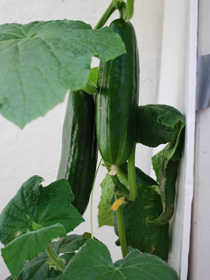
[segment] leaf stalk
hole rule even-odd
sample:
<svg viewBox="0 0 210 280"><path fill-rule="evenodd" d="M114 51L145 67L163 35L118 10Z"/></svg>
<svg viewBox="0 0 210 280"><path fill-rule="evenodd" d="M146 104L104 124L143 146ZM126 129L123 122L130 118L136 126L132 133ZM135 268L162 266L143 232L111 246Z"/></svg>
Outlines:
<svg viewBox="0 0 210 280"><path fill-rule="evenodd" d="M121 248L121 250L123 258L128 254L128 250L126 238L124 223L123 213L123 209L121 205L116 211L117 220L118 232ZM115 176L110 176L114 184L115 186L116 184ZM108 164L104 161L104 165L105 165L109 173L109 170L110 172ZM117 195L115 193L115 199L117 199Z"/></svg>
<svg viewBox="0 0 210 280"><path fill-rule="evenodd" d="M49 245L48 246L46 250L48 254L48 255L53 263L60 271L64 272L65 268L65 260L61 259L56 253L53 248L51 244Z"/></svg>
<svg viewBox="0 0 210 280"><path fill-rule="evenodd" d="M115 5L114 6L114 1L111 1L110 5L108 7L98 22L94 28L95 29L99 29L103 27L109 18L116 9L117 9Z"/></svg>
<svg viewBox="0 0 210 280"><path fill-rule="evenodd" d="M126 9L124 15L124 19L125 21L129 21L133 16L134 10L134 1L136 0L127 0Z"/></svg>
<svg viewBox="0 0 210 280"><path fill-rule="evenodd" d="M128 250L126 238L124 223L123 215L123 211L122 204L116 211L117 220L118 232L121 248L121 250L123 258L128 254Z"/></svg>
<svg viewBox="0 0 210 280"><path fill-rule="evenodd" d="M135 156L136 142L133 147L133 149L128 159L128 179L130 190L130 200L133 201L136 199L137 192L136 179L135 162Z"/></svg>

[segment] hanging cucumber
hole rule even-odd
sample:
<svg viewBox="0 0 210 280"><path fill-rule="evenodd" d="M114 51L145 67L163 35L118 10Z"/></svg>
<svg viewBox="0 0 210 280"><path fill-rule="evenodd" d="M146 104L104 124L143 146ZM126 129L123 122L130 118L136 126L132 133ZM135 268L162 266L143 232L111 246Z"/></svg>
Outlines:
<svg viewBox="0 0 210 280"><path fill-rule="evenodd" d="M99 67L98 82L98 88L99 88L96 100L96 129L97 141L100 152L104 161L113 166L121 166L129 157L135 144L135 130L136 116L138 107L139 87L139 63L137 43L134 28L130 22L126 22L122 19L117 19L111 23L110 27L112 30L120 35L125 45L127 53L115 59L105 63L101 63Z"/></svg>
<svg viewBox="0 0 210 280"><path fill-rule="evenodd" d="M75 197L72 203L82 215L87 207L91 191L95 173L97 160L97 149L95 133L95 104L93 96L83 91L78 91L76 92L70 92L68 99L67 109L63 128L62 149L60 164L57 179L61 179L64 178L68 180L71 186L72 191Z"/></svg>

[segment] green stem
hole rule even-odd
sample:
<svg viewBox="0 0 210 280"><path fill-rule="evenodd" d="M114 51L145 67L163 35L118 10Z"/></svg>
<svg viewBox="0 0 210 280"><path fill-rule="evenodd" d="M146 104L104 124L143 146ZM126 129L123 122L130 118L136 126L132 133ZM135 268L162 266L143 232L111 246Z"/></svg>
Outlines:
<svg viewBox="0 0 210 280"><path fill-rule="evenodd" d="M107 9L102 16L99 21L94 28L94 29L98 29L103 27L109 18L116 9L116 8L113 1L111 1L111 2Z"/></svg>
<svg viewBox="0 0 210 280"><path fill-rule="evenodd" d="M127 175L119 166L118 173L123 180L128 184L129 184Z"/></svg>
<svg viewBox="0 0 210 280"><path fill-rule="evenodd" d="M121 250L123 258L128 254L128 250L126 238L125 231L123 215L123 209L121 205L117 210L116 212L117 218L118 233L121 247Z"/></svg>
<svg viewBox="0 0 210 280"><path fill-rule="evenodd" d="M132 18L134 11L134 1L136 0L127 0L126 9L125 13L124 14L124 20L128 21Z"/></svg>
<svg viewBox="0 0 210 280"><path fill-rule="evenodd" d="M102 158L99 163L95 173L94 178L92 189L91 195L90 206L90 219L91 235L91 239L95 238L94 237L93 230L93 194L95 183L96 178L99 170L100 164L101 166Z"/></svg>
<svg viewBox="0 0 210 280"><path fill-rule="evenodd" d="M124 2L119 2L118 9L120 14L120 18L123 19L124 19L126 11L126 3Z"/></svg>
<svg viewBox="0 0 210 280"><path fill-rule="evenodd" d="M126 237L124 224L123 211L122 206L120 206L116 211L117 220L118 232L121 248L121 250L123 258L128 254L128 251ZM116 183L115 176L110 176L115 186ZM105 165L109 173L110 169L109 166L104 160L104 165ZM117 199L117 197L115 194L115 199Z"/></svg>
<svg viewBox="0 0 210 280"><path fill-rule="evenodd" d="M97 93L97 87L89 81L86 83L86 86L83 90L88 93L91 94Z"/></svg>
<svg viewBox="0 0 210 280"><path fill-rule="evenodd" d="M46 250L49 256L53 263L57 268L63 272L64 272L65 268L65 260L61 259L56 253L53 248L51 244L49 245L48 246Z"/></svg>
<svg viewBox="0 0 210 280"><path fill-rule="evenodd" d="M136 143L135 143L132 151L128 159L128 178L130 190L130 200L134 201L136 198L137 190L136 183L136 179L135 162L135 153Z"/></svg>
<svg viewBox="0 0 210 280"><path fill-rule="evenodd" d="M116 192L120 192L123 196L129 200L130 198L130 191L122 184L117 176L111 176L110 174L110 177L114 185L114 191ZM110 170L109 166L108 164L104 162L104 165L106 166L108 173ZM120 170L120 167L117 171L117 173L121 174L123 176L123 171ZM129 181L127 180L126 180L128 178L126 177L127 178L124 180ZM124 175L125 177L126 175L124 173Z"/></svg>

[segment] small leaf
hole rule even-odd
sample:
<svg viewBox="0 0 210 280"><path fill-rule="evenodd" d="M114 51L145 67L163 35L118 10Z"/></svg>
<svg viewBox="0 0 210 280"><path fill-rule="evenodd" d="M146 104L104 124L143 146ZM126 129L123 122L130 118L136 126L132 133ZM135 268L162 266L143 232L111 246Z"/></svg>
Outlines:
<svg viewBox="0 0 210 280"><path fill-rule="evenodd" d="M94 67L96 68L92 68L87 82L86 86L83 90L88 93L90 94L97 93L97 85L98 71L98 67Z"/></svg>
<svg viewBox="0 0 210 280"><path fill-rule="evenodd" d="M34 232L29 232L22 235L18 237L8 244L2 250L2 255L6 264L12 275L14 279L17 279L18 275L22 268L25 261L30 260L37 256L40 253L44 251L50 243L52 239L65 236L66 234L65 228L61 224L57 224L52 226L46 227Z"/></svg>
<svg viewBox="0 0 210 280"><path fill-rule="evenodd" d="M161 187L163 191L164 195L163 199L164 203L164 210L162 214L152 222L156 223L160 225L168 223L172 217L174 212L174 205L176 194L176 184L178 168L179 162L177 161L170 160L164 170L162 176L161 183Z"/></svg>
<svg viewBox="0 0 210 280"><path fill-rule="evenodd" d="M89 94L92 94L97 93L97 87L94 85L89 81L88 81L85 88L82 90Z"/></svg>
<svg viewBox="0 0 210 280"><path fill-rule="evenodd" d="M1 64L0 73L0 113L8 119L21 127L30 121L40 116L44 115L57 104L63 101L66 91L70 89L75 91L85 88L90 72L91 56L97 56L103 62L113 59L121 54L125 53L125 48L119 35L113 32L107 27L97 30L92 30L90 25L80 21L60 20L55 21L41 22L33 22L23 25L15 23L0 25L0 60Z"/></svg>
<svg viewBox="0 0 210 280"><path fill-rule="evenodd" d="M65 253L70 252L68 253L74 252L80 249L87 241L87 240L91 238L91 236L89 233L85 233L82 235L76 235L76 234L68 236L67 238L63 238L54 244L54 246L59 253ZM57 246L59 246L59 250L58 251Z"/></svg>
<svg viewBox="0 0 210 280"><path fill-rule="evenodd" d="M65 272L56 279L61 280L100 280L111 279L120 280L124 279L126 280L133 279L144 280L146 279L155 280L159 279L164 280L178 280L176 272L165 262L158 258L158 257L140 253L138 250L132 250L124 259L117 262L113 264L110 254L108 250L105 245L94 240L88 240L84 246L80 250L70 261L66 267Z"/></svg>
<svg viewBox="0 0 210 280"><path fill-rule="evenodd" d="M89 76L89 80L96 86L97 86L98 72L98 67L93 67L95 68L92 68Z"/></svg>
<svg viewBox="0 0 210 280"><path fill-rule="evenodd" d="M160 184L161 191L164 195L164 210L160 217L159 217L153 222L157 222L159 224L166 224L172 218L174 211L174 205L176 194L176 185L178 169L179 163L181 159L182 155L182 150L184 142L184 125L181 127L177 137L174 142L168 144L165 148L155 155L152 159L153 168L156 174L157 180Z"/></svg>
<svg viewBox="0 0 210 280"><path fill-rule="evenodd" d="M33 222L42 227L45 227L60 223L64 226L67 232L71 231L82 222L85 221L74 207L69 204L73 201L73 195L71 191L69 183L64 179L54 182L45 188L40 183L44 180L38 176L33 176L26 181L21 187L13 199L9 202L0 215L0 239L3 244L7 244L18 236L27 232L28 229L33 230L32 226Z"/></svg>

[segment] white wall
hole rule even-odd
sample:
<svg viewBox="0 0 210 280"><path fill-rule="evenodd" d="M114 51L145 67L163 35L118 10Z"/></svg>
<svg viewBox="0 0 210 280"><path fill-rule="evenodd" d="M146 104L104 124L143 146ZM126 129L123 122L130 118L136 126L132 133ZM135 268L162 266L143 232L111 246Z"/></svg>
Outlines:
<svg viewBox="0 0 210 280"><path fill-rule="evenodd" d="M0 212L15 194L22 183L31 176L36 174L42 176L45 180L45 185L56 179L57 171L59 163L61 148L61 144L62 124L65 112L65 102L57 106L44 117L38 119L33 121L21 130L7 120L0 116L0 126L1 130L0 145ZM155 103L158 90L159 72L161 53L163 9L164 0L139 0L135 2L135 15L132 21L136 28L138 42L141 62L140 91L140 104ZM26 23L35 20L66 19L79 19L95 25L110 1L106 0L101 1L95 0L21 0L0 0L0 24L11 22ZM106 227L99 229L97 227L97 206L100 195L100 189L99 184L103 177L104 171L102 170L96 184L94 198L94 233L96 237L106 243L109 247L115 260L121 257L119 249L115 247L114 242L116 239L112 228ZM137 165L147 172L150 172L150 160L151 150L142 147L138 144L136 160ZM0 279L5 279L9 274L3 262L2 258L0 258ZM82 224L79 232L90 231L89 218L89 208L85 215L87 222Z"/></svg>
<svg viewBox="0 0 210 280"><path fill-rule="evenodd" d="M209 171L210 153L210 134L209 130L210 112L210 108L197 111L196 118L196 137L195 154L196 158L195 165L195 187L193 205L192 230L190 258L190 275L189 273L190 280L205 279L209 279L210 271L209 261L210 251L210 237L209 233L210 227L210 208L209 204L210 192L210 175ZM209 35L210 17L209 18L210 10L210 4L209 0L199 0L199 19L198 42L198 55L203 55L210 54L210 39Z"/></svg>
<svg viewBox="0 0 210 280"><path fill-rule="evenodd" d="M196 74L197 42L197 28L198 0L167 0L165 3L165 13L164 24L162 57L159 94L158 103L165 103L173 106L179 109L185 115L186 121L185 147L178 180L177 208L175 214L172 235L172 239L170 261L171 265L176 269L180 276L180 280L186 280L188 272L188 262L190 234L191 212L191 207L193 195L194 175L194 155L195 111ZM195 278L198 279L206 279L204 278Z"/></svg>

